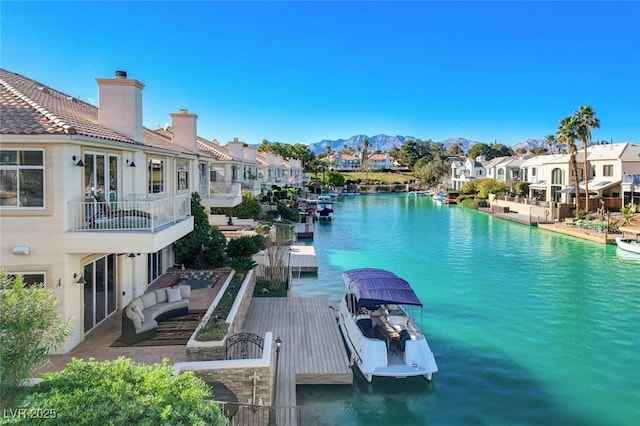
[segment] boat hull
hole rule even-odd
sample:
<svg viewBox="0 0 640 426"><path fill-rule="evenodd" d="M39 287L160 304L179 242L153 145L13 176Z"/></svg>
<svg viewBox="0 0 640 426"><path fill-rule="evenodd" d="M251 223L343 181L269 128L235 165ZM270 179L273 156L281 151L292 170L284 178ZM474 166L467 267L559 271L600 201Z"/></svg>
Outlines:
<svg viewBox="0 0 640 426"><path fill-rule="evenodd" d="M621 249L633 253L640 254L640 242L634 239L628 239L617 237L616 242L617 246Z"/></svg>
<svg viewBox="0 0 640 426"><path fill-rule="evenodd" d="M401 348L396 344L390 344L382 336L375 336L372 328L371 333L364 333L371 325L371 319L366 315L351 316L344 298L340 305L338 321L340 329L351 357L351 363L355 364L367 381L371 382L374 376L402 378L418 376L422 376L428 380L432 380L432 375L438 370L434 357L423 334L419 333L411 339L404 341ZM408 317L401 321L411 321Z"/></svg>

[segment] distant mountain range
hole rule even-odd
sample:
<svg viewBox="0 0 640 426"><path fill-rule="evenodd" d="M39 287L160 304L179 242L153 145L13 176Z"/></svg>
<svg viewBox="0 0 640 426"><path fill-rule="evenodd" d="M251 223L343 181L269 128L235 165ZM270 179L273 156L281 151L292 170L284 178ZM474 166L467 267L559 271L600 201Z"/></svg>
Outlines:
<svg viewBox="0 0 640 426"><path fill-rule="evenodd" d="M408 141L417 140L415 136L402 136L400 135L392 136L380 134L375 136L359 135L353 136L347 139L329 140L324 140L307 145L312 153L318 154L325 153L327 146L330 146L332 151L336 152L341 151L344 146L357 150L358 145L362 149L365 137L369 143L369 152L373 152L378 151L387 152L394 148L399 148ZM469 148L478 142L459 137L453 137L440 141L446 149L459 143L465 153ZM514 151L523 146L528 151L534 148L541 147L546 147L544 140L530 139L512 146Z"/></svg>

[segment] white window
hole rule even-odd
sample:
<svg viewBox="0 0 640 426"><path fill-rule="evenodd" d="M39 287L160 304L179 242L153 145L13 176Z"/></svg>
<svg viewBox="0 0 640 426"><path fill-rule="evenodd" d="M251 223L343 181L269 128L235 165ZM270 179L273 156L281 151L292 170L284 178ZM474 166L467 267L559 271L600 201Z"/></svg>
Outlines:
<svg viewBox="0 0 640 426"><path fill-rule="evenodd" d="M150 194L165 193L164 160L153 158L148 160L148 190Z"/></svg>
<svg viewBox="0 0 640 426"><path fill-rule="evenodd" d="M0 207L5 208L44 208L44 150L0 150Z"/></svg>
<svg viewBox="0 0 640 426"><path fill-rule="evenodd" d="M177 188L180 192L180 190L185 190L189 189L189 175L188 171L189 161L185 159L177 159Z"/></svg>

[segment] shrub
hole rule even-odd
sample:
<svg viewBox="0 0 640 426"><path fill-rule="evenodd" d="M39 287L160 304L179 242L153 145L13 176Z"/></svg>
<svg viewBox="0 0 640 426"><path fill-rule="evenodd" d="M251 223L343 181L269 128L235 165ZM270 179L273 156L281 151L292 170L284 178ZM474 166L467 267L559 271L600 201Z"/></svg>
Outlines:
<svg viewBox="0 0 640 426"><path fill-rule="evenodd" d="M236 259L246 257L250 257L265 248L264 236L260 235L251 235L249 236L243 236L231 239L227 244L227 256L232 259Z"/></svg>
<svg viewBox="0 0 640 426"><path fill-rule="evenodd" d="M122 357L114 361L97 362L91 358L88 362L74 358L62 371L44 374L44 381L20 396L18 408L35 411L44 407L56 415L48 419L39 419L37 424L50 425L68 424L73 425L124 425L128 424L143 425L223 425L227 423L219 407L214 401L211 389L190 371L175 376L166 358L161 364L148 365L135 363L131 360ZM14 420L5 418L8 424L17 424L24 421L16 416Z"/></svg>
<svg viewBox="0 0 640 426"><path fill-rule="evenodd" d="M258 264L249 257L240 257L233 260L229 262L229 266L234 269L239 276L244 277L246 274L248 272Z"/></svg>
<svg viewBox="0 0 640 426"><path fill-rule="evenodd" d="M216 341L223 340L228 330L229 324L222 320L214 318L210 318L204 326L196 333L195 339L199 341Z"/></svg>
<svg viewBox="0 0 640 426"><path fill-rule="evenodd" d="M10 401L25 380L31 378L34 372L48 361L49 352L59 346L67 336L70 328L71 320L63 321L57 312L55 300L50 289L46 289L42 283L25 288L23 277L19 275L13 278L8 278L4 270L0 269L0 398Z"/></svg>
<svg viewBox="0 0 640 426"><path fill-rule="evenodd" d="M462 205L465 208L473 209L477 210L479 206L479 203L473 198L463 197L459 197L457 200L458 204Z"/></svg>
<svg viewBox="0 0 640 426"><path fill-rule="evenodd" d="M196 333L196 340L202 341L213 340L222 340L226 334L228 329L228 325L225 321L229 314L241 287L244 277L240 277L239 274L235 274L225 292L214 309L209 319L203 328Z"/></svg>
<svg viewBox="0 0 640 426"><path fill-rule="evenodd" d="M217 268L223 266L226 259L225 249L226 247L226 238L217 227L213 227L209 224L207 215L201 203L198 193L193 193L191 200L191 210L194 217L194 230L177 241L173 245L176 258L176 263L183 263L187 268L202 269L206 269Z"/></svg>

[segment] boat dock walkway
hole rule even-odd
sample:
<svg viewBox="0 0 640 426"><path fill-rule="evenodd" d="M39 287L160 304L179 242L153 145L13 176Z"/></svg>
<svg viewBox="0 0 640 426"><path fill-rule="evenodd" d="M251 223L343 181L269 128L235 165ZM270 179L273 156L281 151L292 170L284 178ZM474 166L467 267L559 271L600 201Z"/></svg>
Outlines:
<svg viewBox="0 0 640 426"><path fill-rule="evenodd" d="M275 386L275 405L279 407L293 407L297 406L296 385L303 384L353 384L353 374L336 319L327 299L323 297L287 297L285 298L253 298L243 325L243 332L255 333L261 336L270 330L275 338L280 337L282 344L278 362ZM295 410L284 410L278 412L278 425L298 424Z"/></svg>
<svg viewBox="0 0 640 426"><path fill-rule="evenodd" d="M297 273L302 272L313 272L317 273L318 269L318 264L314 246L295 245L290 248L291 259L290 262L290 268Z"/></svg>

